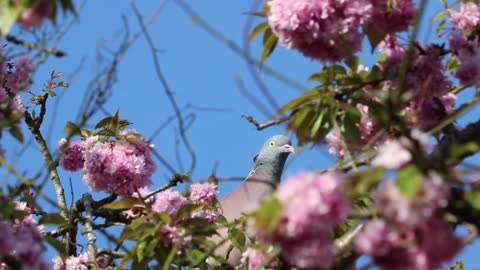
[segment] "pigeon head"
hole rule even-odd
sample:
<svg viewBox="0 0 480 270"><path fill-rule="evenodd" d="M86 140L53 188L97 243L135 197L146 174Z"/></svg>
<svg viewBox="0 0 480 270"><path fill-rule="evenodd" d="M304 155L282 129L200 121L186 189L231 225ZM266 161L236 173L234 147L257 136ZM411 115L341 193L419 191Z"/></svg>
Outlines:
<svg viewBox="0 0 480 270"><path fill-rule="evenodd" d="M287 137L283 135L275 135L267 140L262 147L259 152L254 158L254 163L255 163L253 171L257 174L260 174L273 180L279 181L283 170L284 165L289 154L294 152L294 149L291 145L291 140Z"/></svg>

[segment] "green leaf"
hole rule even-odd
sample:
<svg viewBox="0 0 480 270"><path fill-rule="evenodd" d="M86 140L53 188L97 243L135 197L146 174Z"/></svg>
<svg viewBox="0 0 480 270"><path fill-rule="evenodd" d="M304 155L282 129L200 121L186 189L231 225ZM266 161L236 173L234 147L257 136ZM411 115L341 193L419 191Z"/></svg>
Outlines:
<svg viewBox="0 0 480 270"><path fill-rule="evenodd" d="M386 34L382 32L378 30L377 30L373 24L367 24L367 25L363 27L363 32L367 37L370 43L371 47L371 51L373 52L379 43L384 39L385 35Z"/></svg>
<svg viewBox="0 0 480 270"><path fill-rule="evenodd" d="M407 166L403 168L398 171L398 178L396 184L399 190L407 199L412 200L417 194L422 184L422 174L420 170L416 166L412 164Z"/></svg>
<svg viewBox="0 0 480 270"><path fill-rule="evenodd" d="M122 198L122 199L107 204L102 206L101 208L105 209L116 210L125 210L129 209L133 207L145 207L143 203L138 199L132 198Z"/></svg>
<svg viewBox="0 0 480 270"><path fill-rule="evenodd" d="M186 252L187 257L189 258L191 262L191 266L195 267L196 266L205 261L208 256L208 254L197 249L187 249Z"/></svg>
<svg viewBox="0 0 480 270"><path fill-rule="evenodd" d="M57 96L56 95L56 93L50 90L46 89L45 92L49 95L53 97Z"/></svg>
<svg viewBox="0 0 480 270"><path fill-rule="evenodd" d="M64 129L64 133L65 133L69 135L79 135L81 134L81 130L79 126L74 123L70 121L69 120L66 124Z"/></svg>
<svg viewBox="0 0 480 270"><path fill-rule="evenodd" d="M9 132L15 139L21 143L24 143L24 139L23 134L18 126L12 126L9 130Z"/></svg>
<svg viewBox="0 0 480 270"><path fill-rule="evenodd" d="M54 248L58 252L60 256L64 256L67 255L65 244L61 241L47 234L45 234L44 237L47 243Z"/></svg>
<svg viewBox="0 0 480 270"><path fill-rule="evenodd" d="M110 125L115 134L117 134L119 130L120 125L119 127L120 119L119 111L117 108L117 110L112 118Z"/></svg>
<svg viewBox="0 0 480 270"><path fill-rule="evenodd" d="M359 57L354 55L352 56L351 56L345 60L345 64L352 70L356 72L358 68L361 63L361 61Z"/></svg>
<svg viewBox="0 0 480 270"><path fill-rule="evenodd" d="M192 218L185 220L182 224L183 226L186 230L188 235L205 236L209 236L215 234L217 229L216 225L212 224L201 218Z"/></svg>
<svg viewBox="0 0 480 270"><path fill-rule="evenodd" d="M58 213L49 213L42 215L42 216L39 221L39 223L43 224L58 225L65 225L65 219L61 217L62 216Z"/></svg>
<svg viewBox="0 0 480 270"><path fill-rule="evenodd" d="M448 149L449 153L448 159L457 160L463 157L466 155L480 151L480 145L475 142L469 142L464 144L458 145L460 144L454 144Z"/></svg>
<svg viewBox="0 0 480 270"><path fill-rule="evenodd" d="M437 13L432 20L434 22L442 18L444 18L448 17L448 16L447 12L443 11L442 11L438 13Z"/></svg>
<svg viewBox="0 0 480 270"><path fill-rule="evenodd" d="M0 35L6 36L17 19L19 15L25 8L24 6L20 5L15 5L11 4L11 1L2 0L1 2L0 0Z"/></svg>
<svg viewBox="0 0 480 270"><path fill-rule="evenodd" d="M111 121L112 121L112 117L111 116L107 116L109 117L106 117L101 120L95 125L95 129L99 129L104 127L110 125Z"/></svg>
<svg viewBox="0 0 480 270"><path fill-rule="evenodd" d="M287 112L287 111L296 109L300 107L305 104L310 102L321 97L320 90L319 88L314 88L312 89L301 96L295 99L290 101L282 107L275 113L278 115Z"/></svg>
<svg viewBox="0 0 480 270"><path fill-rule="evenodd" d="M260 23L254 28L249 36L249 41L251 41L262 32L263 32L270 28L270 27L267 21Z"/></svg>
<svg viewBox="0 0 480 270"><path fill-rule="evenodd" d="M241 231L235 228L232 228L232 229L228 231L228 237L233 246L237 248L241 251L243 251L245 248L246 237L244 233Z"/></svg>
<svg viewBox="0 0 480 270"><path fill-rule="evenodd" d="M445 26L447 22L447 20L441 20L438 26L437 25L436 34L438 36Z"/></svg>
<svg viewBox="0 0 480 270"><path fill-rule="evenodd" d="M379 81L384 79L384 75L383 73L377 65L375 65L370 73L367 78L367 81Z"/></svg>
<svg viewBox="0 0 480 270"><path fill-rule="evenodd" d="M464 194L465 198L475 210L480 210L480 191L474 190L473 191L467 192Z"/></svg>
<svg viewBox="0 0 480 270"><path fill-rule="evenodd" d="M255 227L259 229L268 234L272 233L276 230L278 223L280 219L282 206L279 200L275 196L271 196L263 201L258 210L254 213L255 221Z"/></svg>
<svg viewBox="0 0 480 270"><path fill-rule="evenodd" d="M356 108L348 105L343 107L346 109L344 114L342 118L342 123L340 127L340 131L342 136L348 140L350 142L354 143L358 143L360 139L361 135L358 125L359 124L361 119L361 115L360 111Z"/></svg>
<svg viewBox="0 0 480 270"><path fill-rule="evenodd" d="M378 57L377 59L377 63L381 63L380 64L386 63L389 57L388 54L385 53L381 53Z"/></svg>
<svg viewBox="0 0 480 270"><path fill-rule="evenodd" d="M262 67L262 66L265 61L271 54L274 50L278 41L278 37L273 33L271 29L267 29L264 33L263 51L262 51L260 63L260 67Z"/></svg>
<svg viewBox="0 0 480 270"><path fill-rule="evenodd" d="M372 188L378 184L384 178L385 174L385 169L382 167L373 167L362 171L358 171L346 179L343 183L343 189L346 193L348 197L354 199L364 197L369 195Z"/></svg>
<svg viewBox="0 0 480 270"><path fill-rule="evenodd" d="M331 126L331 121L329 115L329 107L323 107L314 122L311 128L310 133L310 137L315 137L320 130L323 129L328 128L328 130Z"/></svg>
<svg viewBox="0 0 480 270"><path fill-rule="evenodd" d="M189 217L192 212L198 210L202 208L204 206L201 204L188 204L183 206L182 206L177 213L176 218L176 220L180 220L184 218Z"/></svg>
<svg viewBox="0 0 480 270"><path fill-rule="evenodd" d="M448 8L448 4L447 0L440 0L441 3L444 8L447 9Z"/></svg>
<svg viewBox="0 0 480 270"><path fill-rule="evenodd" d="M446 69L451 73L455 73L457 70L460 64L458 60L454 57L450 57L447 61L446 65Z"/></svg>
<svg viewBox="0 0 480 270"><path fill-rule="evenodd" d="M317 81L326 84L330 84L331 82L331 81L330 77L328 73L324 71L316 73L315 73L311 75L308 79L309 82Z"/></svg>

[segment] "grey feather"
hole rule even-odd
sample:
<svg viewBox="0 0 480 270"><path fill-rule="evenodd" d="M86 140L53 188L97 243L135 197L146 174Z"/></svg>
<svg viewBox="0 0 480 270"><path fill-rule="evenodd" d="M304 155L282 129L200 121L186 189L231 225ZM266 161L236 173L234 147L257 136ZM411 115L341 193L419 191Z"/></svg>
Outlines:
<svg viewBox="0 0 480 270"><path fill-rule="evenodd" d="M264 198L273 191L275 187L280 181L284 166L287 159L288 155L294 151L289 138L283 135L275 135L266 141L254 159L254 166L245 180L237 188L220 200L220 204L224 215L229 222L239 218L245 213L251 212L256 209ZM240 263L241 254L238 250L234 249L230 254L228 261L231 265L235 266ZM222 245L217 249L216 254L225 257L229 245ZM222 238L216 238L217 242L226 238L227 231L220 231Z"/></svg>

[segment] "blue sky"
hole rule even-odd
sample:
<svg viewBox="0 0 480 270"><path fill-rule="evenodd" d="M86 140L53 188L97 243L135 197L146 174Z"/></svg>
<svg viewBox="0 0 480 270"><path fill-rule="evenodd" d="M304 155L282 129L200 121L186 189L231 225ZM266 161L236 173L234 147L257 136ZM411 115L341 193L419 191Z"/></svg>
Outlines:
<svg viewBox="0 0 480 270"><path fill-rule="evenodd" d="M235 77L242 79L245 89L265 102L249 73L245 59L207 33L187 15L175 2L167 3L155 21L148 29L154 40L163 72L180 107L185 108L185 115L192 115L194 120L186 131L197 157L197 165L193 174L193 179L206 179L214 170L217 176L246 176L252 165L252 159L264 141L272 135L284 132L284 126L258 131L240 115L253 115L260 123L268 119L239 92ZM53 110L54 100L50 101L43 132L48 133L48 125L54 125L48 144L53 148L58 140L64 136L62 131L66 121L75 121L81 101L89 84L99 68L97 50L101 44L109 44L99 51L107 58L112 56L111 52L118 48L122 35L126 33L124 18L131 34L138 31L139 25L127 1L88 1L81 11L78 22L74 24L57 47L67 52L67 57L57 59L51 58L41 67L35 77L34 89L40 89L52 70L65 72L66 77L73 75L69 88L57 91L62 93L57 111ZM122 117L133 123L132 127L148 137L174 113L160 82L155 74L152 58L146 40L141 36L126 53L118 68L118 76L106 108L111 114L119 108ZM242 33L252 1L187 1L190 6L204 19L227 38L241 46L243 41ZM272 57L267 60L267 64L293 80L307 87L314 86L306 81L309 75L321 68L320 63L304 58L297 52L278 47ZM290 158L284 177L299 171L317 170L329 167L335 160L325 146L308 147L302 152ZM159 133L153 141L156 150L180 172L176 154L176 138L178 134L178 124L174 121ZM299 95L299 91L262 72L258 75L263 79L278 103L282 104ZM69 180L74 188L74 199L79 199L82 193L88 191L81 180L81 173L66 173L62 171L62 179L70 201ZM41 160L36 146L32 144L17 164L23 171L38 170ZM468 270L476 267L475 255L480 247L475 244L462 253L460 258L464 260ZM171 173L160 164L154 178L154 188L166 183ZM138 9L147 17L162 1L137 1ZM20 150L20 146L5 136L3 145L10 157ZM239 182L221 182L220 187L220 197L233 189ZM260 38L251 43L252 56L260 55L261 45ZM185 168L189 168L189 159L184 148L180 147L180 158ZM420 40L434 33L424 26ZM429 15L442 8L438 5L432 5L428 11ZM98 120L106 116L99 112L94 118ZM473 114L469 115L461 123L470 120ZM458 101L464 101L469 92ZM369 51L369 46L364 46L365 52ZM96 194L97 199L105 194ZM367 60L366 54L359 54ZM46 192L52 192L49 185ZM78 7L81 1L76 1Z"/></svg>

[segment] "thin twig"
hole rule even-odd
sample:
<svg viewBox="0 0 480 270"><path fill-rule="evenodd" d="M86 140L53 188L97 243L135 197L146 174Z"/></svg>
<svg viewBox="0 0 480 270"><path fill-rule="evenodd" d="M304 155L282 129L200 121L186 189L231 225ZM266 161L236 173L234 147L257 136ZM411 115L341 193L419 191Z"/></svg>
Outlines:
<svg viewBox="0 0 480 270"><path fill-rule="evenodd" d="M290 116L285 116L278 119L272 120L264 123L260 123L253 118L252 116L246 115L242 115L243 119L244 118L251 123L256 126L257 130L262 130L271 126L277 125L285 122L290 119Z"/></svg>
<svg viewBox="0 0 480 270"><path fill-rule="evenodd" d="M142 28L143 34L146 39L151 51L152 59L154 63L156 74L161 83L168 98L177 116L177 120L179 125L179 130L180 136L185 147L190 156L191 160L191 164L189 170L190 174L195 169L196 165L196 156L194 151L186 135L185 128L181 111L162 71L161 70L160 63L157 54L157 50L140 13L135 4L133 0L129 0L130 4ZM168 1L163 1L162 4L166 3Z"/></svg>
<svg viewBox="0 0 480 270"><path fill-rule="evenodd" d="M29 50L35 50L46 53L47 54L55 56L60 58L65 56L67 54L63 51L58 50L54 47L49 48L45 48L41 46L37 43L32 44L18 38L12 35L8 35L5 37L7 41L17 45L23 46L25 48Z"/></svg>

